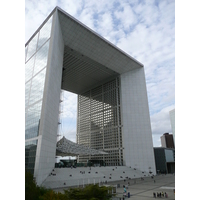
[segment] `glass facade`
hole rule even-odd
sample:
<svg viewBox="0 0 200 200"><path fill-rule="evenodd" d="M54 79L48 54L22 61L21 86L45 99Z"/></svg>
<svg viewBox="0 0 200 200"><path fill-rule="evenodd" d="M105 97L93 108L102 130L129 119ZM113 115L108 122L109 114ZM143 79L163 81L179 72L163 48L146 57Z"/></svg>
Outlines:
<svg viewBox="0 0 200 200"><path fill-rule="evenodd" d="M175 171L175 151L174 149L170 149L155 147L154 149L155 161L157 173L174 173Z"/></svg>
<svg viewBox="0 0 200 200"><path fill-rule="evenodd" d="M46 70L48 56L50 36L51 32L52 16L48 20L28 43L25 48L25 140L37 137L39 134L40 117L41 113L43 96L44 86L45 82ZM36 155L37 140L33 140L31 144L26 143L26 164L26 168L30 169L33 173L35 158L35 153ZM30 150L30 154L27 153ZM31 145L30 147L29 149L29 145Z"/></svg>
<svg viewBox="0 0 200 200"><path fill-rule="evenodd" d="M165 152L166 162L175 162L175 156L174 158L175 154L175 151L172 149L165 149Z"/></svg>
<svg viewBox="0 0 200 200"><path fill-rule="evenodd" d="M167 171L166 161L165 157L165 153L164 148L154 148L155 161L157 173L166 173Z"/></svg>
<svg viewBox="0 0 200 200"><path fill-rule="evenodd" d="M31 172L32 173L34 173L35 160L37 145L37 140L31 140L33 141L26 142L25 145L25 169Z"/></svg>
<svg viewBox="0 0 200 200"><path fill-rule="evenodd" d="M119 77L115 79L97 87L83 94L78 96L78 103L77 136L77 143L87 146L93 149L102 150L110 154L107 155L91 156L79 156L79 162L84 162L85 164L88 160L97 161L104 161L105 165L122 165L123 161L122 145L121 122L120 106Z"/></svg>

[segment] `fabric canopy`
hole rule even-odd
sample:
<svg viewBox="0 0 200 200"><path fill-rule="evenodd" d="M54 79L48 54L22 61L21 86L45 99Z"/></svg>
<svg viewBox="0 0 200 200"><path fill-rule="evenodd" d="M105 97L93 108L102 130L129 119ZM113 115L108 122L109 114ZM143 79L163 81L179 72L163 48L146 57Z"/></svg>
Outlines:
<svg viewBox="0 0 200 200"><path fill-rule="evenodd" d="M86 155L94 155L109 154L103 151L92 149L88 147L83 146L73 142L67 139L63 136L64 137L57 142L56 153L57 156L69 156Z"/></svg>

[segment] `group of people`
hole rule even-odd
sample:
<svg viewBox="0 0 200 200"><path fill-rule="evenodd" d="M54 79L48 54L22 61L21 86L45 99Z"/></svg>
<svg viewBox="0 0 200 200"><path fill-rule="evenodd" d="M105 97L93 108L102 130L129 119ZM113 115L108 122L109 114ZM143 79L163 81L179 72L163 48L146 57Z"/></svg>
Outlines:
<svg viewBox="0 0 200 200"><path fill-rule="evenodd" d="M165 192L160 193L162 192L158 193L157 191L157 196L155 192L154 191L153 196L154 198L159 197L161 198L162 197L168 198L168 194L166 192L164 193Z"/></svg>

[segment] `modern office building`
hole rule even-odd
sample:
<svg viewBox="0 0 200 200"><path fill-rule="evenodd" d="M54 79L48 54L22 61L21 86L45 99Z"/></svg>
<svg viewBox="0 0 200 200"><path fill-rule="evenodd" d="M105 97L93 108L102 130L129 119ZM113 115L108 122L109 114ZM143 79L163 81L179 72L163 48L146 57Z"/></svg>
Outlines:
<svg viewBox="0 0 200 200"><path fill-rule="evenodd" d="M169 112L171 125L174 142L174 146L175 144L175 109L174 109L170 111Z"/></svg>
<svg viewBox="0 0 200 200"><path fill-rule="evenodd" d="M58 7L56 7L50 14L25 45L25 112L26 116L25 131L25 167L33 173L39 186L51 172L55 164L60 95L61 89L78 94L77 129L77 143L96 150L105 152L109 154L82 156L79 157L79 162L87 162L87 160L94 160L105 161L105 165L123 165L132 167L144 171L156 173L151 129L145 77L144 70L144 66L139 62L106 40Z"/></svg>
<svg viewBox="0 0 200 200"><path fill-rule="evenodd" d="M175 173L175 149L170 148L158 147L154 147L155 160L157 173Z"/></svg>
<svg viewBox="0 0 200 200"><path fill-rule="evenodd" d="M161 137L161 146L167 148L174 148L174 144L173 135L168 133L164 133Z"/></svg>

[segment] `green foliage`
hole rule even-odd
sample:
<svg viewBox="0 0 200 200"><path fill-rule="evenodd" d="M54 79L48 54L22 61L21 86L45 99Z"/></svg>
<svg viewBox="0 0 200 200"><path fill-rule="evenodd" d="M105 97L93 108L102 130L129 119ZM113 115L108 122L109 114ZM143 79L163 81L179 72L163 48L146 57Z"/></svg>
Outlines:
<svg viewBox="0 0 200 200"><path fill-rule="evenodd" d="M111 188L107 187L104 186L100 187L97 185L88 185L84 187L86 188L71 188L68 190L64 190L64 194L57 192L59 193L57 193L52 190L37 186L35 182L31 173L27 172L25 172L25 199L28 200L107 200L111 199L112 196L111 192Z"/></svg>
<svg viewBox="0 0 200 200"><path fill-rule="evenodd" d="M25 174L25 199L34 200L38 199L39 195L39 191L33 179L33 175L29 172L26 171Z"/></svg>
<svg viewBox="0 0 200 200"><path fill-rule="evenodd" d="M25 172L25 199L28 200L39 200L39 197L42 196L49 191L49 190L43 187L41 187L37 186L33 178L33 176L30 172L26 171Z"/></svg>
<svg viewBox="0 0 200 200"><path fill-rule="evenodd" d="M87 185L86 187L82 189L78 188L73 189L65 190L65 193L66 197L72 200L109 200L112 196L111 192L108 193L108 190L112 191L110 190L112 189L104 186L100 187L97 185Z"/></svg>
<svg viewBox="0 0 200 200"><path fill-rule="evenodd" d="M44 194L44 195L39 197L39 200L68 200L68 198L66 198L64 194L60 193L57 193L52 190L49 190L49 191Z"/></svg>

